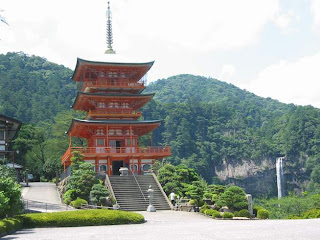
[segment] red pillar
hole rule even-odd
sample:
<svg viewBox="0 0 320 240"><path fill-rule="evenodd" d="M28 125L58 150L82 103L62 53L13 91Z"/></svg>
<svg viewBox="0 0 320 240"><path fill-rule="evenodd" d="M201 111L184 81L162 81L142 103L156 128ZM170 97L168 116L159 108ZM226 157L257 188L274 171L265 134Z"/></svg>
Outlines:
<svg viewBox="0 0 320 240"><path fill-rule="evenodd" d="M138 175L141 175L141 159L139 156L138 161Z"/></svg>
<svg viewBox="0 0 320 240"><path fill-rule="evenodd" d="M107 169L108 176L111 176L111 157L108 157L107 161L108 171Z"/></svg>
<svg viewBox="0 0 320 240"><path fill-rule="evenodd" d="M132 174L134 175L135 169L134 159L131 158L132 163L131 161Z"/></svg>
<svg viewBox="0 0 320 240"><path fill-rule="evenodd" d="M99 170L99 157L96 157L95 160L95 169L97 173Z"/></svg>

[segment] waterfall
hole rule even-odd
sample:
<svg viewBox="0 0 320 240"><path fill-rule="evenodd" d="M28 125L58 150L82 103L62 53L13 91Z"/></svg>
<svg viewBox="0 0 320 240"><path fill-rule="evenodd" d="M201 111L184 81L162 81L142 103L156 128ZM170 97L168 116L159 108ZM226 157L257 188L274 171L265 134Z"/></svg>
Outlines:
<svg viewBox="0 0 320 240"><path fill-rule="evenodd" d="M278 195L278 199L280 199L283 195L283 182L284 178L283 171L283 161L284 157L278 157L280 158L276 158L276 169L277 183Z"/></svg>

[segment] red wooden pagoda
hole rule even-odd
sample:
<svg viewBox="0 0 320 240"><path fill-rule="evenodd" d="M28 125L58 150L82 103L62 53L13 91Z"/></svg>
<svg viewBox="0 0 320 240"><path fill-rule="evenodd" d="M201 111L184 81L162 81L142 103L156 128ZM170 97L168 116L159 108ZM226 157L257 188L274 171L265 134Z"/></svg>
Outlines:
<svg viewBox="0 0 320 240"><path fill-rule="evenodd" d="M142 174L144 170L148 170L155 160L165 157L170 156L170 147L152 147L140 148L138 138L150 132L162 124L160 120L150 121L146 121L138 120L141 116L139 109L152 99L155 94L140 94L145 88L145 77L144 77L153 64L153 62L143 63L113 63L88 61L78 58L76 67L72 78L78 83L79 91L72 107L76 110L86 111L87 115L85 120L73 119L71 126L68 132L70 140L70 146L62 158L62 163L65 167L71 164L70 159L73 151L81 151L85 156L84 160L94 164L96 172L104 172L110 175L115 174L119 174L119 167L128 167L134 174ZM86 138L88 147L72 147L72 137Z"/></svg>
<svg viewBox="0 0 320 240"><path fill-rule="evenodd" d="M141 174L146 171L151 167L155 160L170 156L170 147L140 147L138 138L152 131L162 123L158 120L148 121L137 120L142 116L140 110L147 102L151 100L154 94L141 94L145 88L146 80L146 74L152 66L154 62L140 63L122 63L89 61L78 58L76 67L72 79L77 82L78 88L78 94L72 107L76 110L86 111L87 115L85 120L73 119L70 127L68 131L69 139L69 147L65 153L61 160L65 170L71 163L71 156L73 151L79 151L85 155L84 160L94 164L96 172L103 172L109 175L118 175L120 167L128 167L131 172L135 174ZM116 54L112 47L111 11L108 2L107 21L107 43L108 49L104 52L107 54ZM87 147L72 147L72 137L82 138L87 140Z"/></svg>

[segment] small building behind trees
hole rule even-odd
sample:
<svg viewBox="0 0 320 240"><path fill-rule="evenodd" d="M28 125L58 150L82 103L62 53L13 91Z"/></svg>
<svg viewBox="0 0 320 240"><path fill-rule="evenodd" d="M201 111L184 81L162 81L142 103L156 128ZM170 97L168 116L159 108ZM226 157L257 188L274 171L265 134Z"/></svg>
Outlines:
<svg viewBox="0 0 320 240"><path fill-rule="evenodd" d="M15 156L16 152L11 149L11 144L13 139L14 139L18 132L21 126L21 122L20 121L0 114L0 162L4 163L5 161L6 160L13 163L15 162Z"/></svg>

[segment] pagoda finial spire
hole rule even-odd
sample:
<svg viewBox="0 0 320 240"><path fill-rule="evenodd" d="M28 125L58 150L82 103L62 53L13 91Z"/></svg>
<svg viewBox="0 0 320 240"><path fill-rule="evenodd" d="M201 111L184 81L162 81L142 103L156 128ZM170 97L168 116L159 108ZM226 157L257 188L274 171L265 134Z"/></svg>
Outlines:
<svg viewBox="0 0 320 240"><path fill-rule="evenodd" d="M117 53L112 49L113 38L112 31L112 16L110 8L110 3L108 0L108 8L106 13L107 19L106 30L106 34L107 50L106 49L105 54L113 54Z"/></svg>

